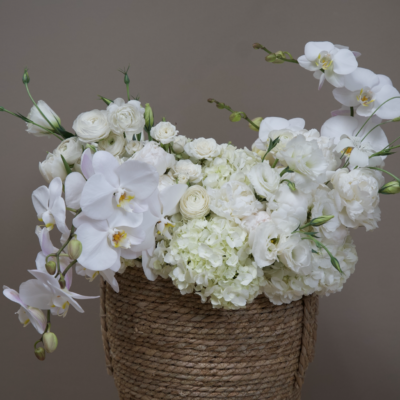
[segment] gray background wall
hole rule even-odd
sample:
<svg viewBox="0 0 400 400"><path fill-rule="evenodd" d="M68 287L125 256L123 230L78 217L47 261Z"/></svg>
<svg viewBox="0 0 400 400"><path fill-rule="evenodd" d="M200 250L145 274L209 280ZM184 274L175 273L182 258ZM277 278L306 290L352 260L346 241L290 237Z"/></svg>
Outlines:
<svg viewBox="0 0 400 400"><path fill-rule="evenodd" d="M0 105L27 114L31 105L21 81L24 66L30 67L32 94L36 100L43 99L60 115L64 126L69 129L78 113L103 107L96 94L112 98L126 96L122 76L117 70L130 64L131 93L140 94L142 102L151 102L156 115L177 123L181 133L190 137L214 137L220 142L232 141L237 146L250 146L257 136L242 123L231 124L227 113L207 103L206 98L213 97L253 116L305 117L307 128L319 128L338 106L331 94L332 87L327 83L319 93L312 74L292 64L272 65L264 62L264 53L252 49L253 42L260 42L273 50L288 50L296 57L303 54L304 44L309 41L327 40L349 46L363 54L359 61L362 66L391 77L396 87L400 88L400 54L398 44L398 19L400 3L394 0L334 0L238 1L234 0L104 1L17 1L2 1L0 15ZM367 233L362 229L353 232L359 255L356 273L345 286L343 292L321 300L316 358L309 370L303 393L304 400L375 399L395 400L399 398L400 359L400 269L398 260L399 234L398 196L382 197L382 220L379 230ZM66 319L54 319L53 328L59 338L59 349L42 363L33 356L33 343L39 338L32 327L22 328L14 314L19 307L0 296L0 381L1 399L26 399L118 399L112 379L106 375L101 343L98 301L81 301L86 314L79 314L72 308ZM18 290L19 284L30 277L26 270L33 268L39 245L33 231L37 222L30 198L31 192L44 183L36 166L58 144L56 139L36 138L27 134L22 122L0 113L1 227L0 232L1 254L0 282ZM81 277L75 277L74 291L84 294L98 294L98 282L90 284ZM400 175L400 158L393 156L386 166L395 174ZM385 129L389 139L397 137L400 130L394 125Z"/></svg>

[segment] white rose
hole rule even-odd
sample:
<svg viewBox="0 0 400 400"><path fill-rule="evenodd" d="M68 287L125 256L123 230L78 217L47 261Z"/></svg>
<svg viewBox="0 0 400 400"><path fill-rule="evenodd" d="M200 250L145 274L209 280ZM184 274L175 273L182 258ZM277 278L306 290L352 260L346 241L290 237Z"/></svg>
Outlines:
<svg viewBox="0 0 400 400"><path fill-rule="evenodd" d="M65 140L56 148L55 152L57 152L62 155L68 164L74 164L79 160L80 160L82 153L82 144L77 137L72 137Z"/></svg>
<svg viewBox="0 0 400 400"><path fill-rule="evenodd" d="M180 211L183 217L187 219L196 219L201 218L207 215L210 211L210 200L209 196L207 192L203 187L198 185L192 186L185 192L180 201Z"/></svg>
<svg viewBox="0 0 400 400"><path fill-rule="evenodd" d="M54 153L48 153L46 158L43 162L39 162L39 171L48 184L56 177L60 177L63 182L67 175L63 162L59 153L55 151Z"/></svg>
<svg viewBox="0 0 400 400"><path fill-rule="evenodd" d="M122 136L125 132L125 135L128 140L132 140L133 136L142 132L145 124L144 113L145 109L142 107L140 102L136 100L132 100L125 104L124 99L118 98L107 107L107 112L108 120L111 130L115 133Z"/></svg>
<svg viewBox="0 0 400 400"><path fill-rule="evenodd" d="M309 193L314 190L327 179L326 174L328 168L328 164L320 148L315 140L307 141L303 134L295 137L287 144L285 149L277 153L277 158L282 161L284 161L289 168L294 171L293 180L297 188L305 193Z"/></svg>
<svg viewBox="0 0 400 400"><path fill-rule="evenodd" d="M181 135L177 135L179 136L175 136L173 142L173 148L172 146L173 151L177 154L184 152L184 147L188 141L188 140L185 136Z"/></svg>
<svg viewBox="0 0 400 400"><path fill-rule="evenodd" d="M216 215L232 220L239 224L241 219L257 212L263 209L263 205L258 201L256 199L251 189L244 183L236 181L231 181L226 183L219 189L209 189L208 192L210 196L210 208Z"/></svg>
<svg viewBox="0 0 400 400"><path fill-rule="evenodd" d="M125 138L112 132L111 132L107 138L100 141L99 140L98 149L106 151L110 153L114 156L118 156L122 155L125 151Z"/></svg>
<svg viewBox="0 0 400 400"><path fill-rule="evenodd" d="M159 179L158 189L160 192L164 189L177 183L168 175L161 175Z"/></svg>
<svg viewBox="0 0 400 400"><path fill-rule="evenodd" d="M202 170L201 165L195 164L192 161L188 160L179 160L171 170L174 177L176 177L180 175L186 175L187 177L187 181L188 181L192 183L198 183L201 181L202 175Z"/></svg>
<svg viewBox="0 0 400 400"><path fill-rule="evenodd" d="M37 104L41 111L47 119L46 120L35 106L32 107L27 117L29 119L33 122L37 125L35 125L31 123L27 123L27 132L32 134L38 137L49 135L50 133L44 129L40 128L39 125L52 131L54 130L47 121L48 120L54 127L60 126L60 119L56 113L43 101L39 100Z"/></svg>
<svg viewBox="0 0 400 400"><path fill-rule="evenodd" d="M248 178L253 186L257 194L265 198L269 201L273 200L278 189L280 184L281 178L279 173L276 169L271 167L268 162L265 162L254 165L248 174Z"/></svg>
<svg viewBox="0 0 400 400"><path fill-rule="evenodd" d="M363 225L367 231L378 227L377 222L380 221L379 196L379 190L384 182L384 178L380 172L362 168L355 169L349 172L347 168L342 168L335 172L331 179L332 184L335 190L335 199L340 213L339 216L342 223L346 226L352 228L356 228Z"/></svg>
<svg viewBox="0 0 400 400"><path fill-rule="evenodd" d="M171 168L175 165L176 161L174 155L168 153L161 148L158 143L154 141L150 141L139 151L134 154L132 158L134 160L141 161L154 166L161 177L167 169Z"/></svg>
<svg viewBox="0 0 400 400"><path fill-rule="evenodd" d="M93 110L91 111L82 113L78 116L74 122L72 127L82 142L87 143L95 142L104 139L108 136L110 132L110 128L108 124L106 111L102 110Z"/></svg>
<svg viewBox="0 0 400 400"><path fill-rule="evenodd" d="M167 144L173 141L176 136L176 135L180 132L176 130L176 127L169 122L161 121L163 122L160 122L155 126L151 128L150 134L153 139L162 143L163 144Z"/></svg>
<svg viewBox="0 0 400 400"><path fill-rule="evenodd" d="M132 156L135 153L141 150L147 142L148 141L140 141L132 140L127 143L125 147L125 150L127 154Z"/></svg>
<svg viewBox="0 0 400 400"><path fill-rule="evenodd" d="M189 156L199 160L202 159L210 160L216 157L220 154L220 147L213 138L207 139L203 138L199 138L187 143L184 147L185 151Z"/></svg>

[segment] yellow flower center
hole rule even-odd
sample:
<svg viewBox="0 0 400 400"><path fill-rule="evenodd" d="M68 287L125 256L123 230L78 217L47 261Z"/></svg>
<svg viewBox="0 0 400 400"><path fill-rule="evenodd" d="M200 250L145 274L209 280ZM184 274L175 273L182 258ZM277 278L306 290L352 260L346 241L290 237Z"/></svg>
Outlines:
<svg viewBox="0 0 400 400"><path fill-rule="evenodd" d="M373 94L369 88L363 88L362 90L361 88L359 95L357 95L357 101L361 103L361 105L366 106L367 106L376 100L373 99Z"/></svg>
<svg viewBox="0 0 400 400"><path fill-rule="evenodd" d="M121 241L125 240L127 236L126 232L124 231L119 231L113 235L113 241L114 247L118 247L117 248L121 245Z"/></svg>
<svg viewBox="0 0 400 400"><path fill-rule="evenodd" d="M319 54L317 59L315 62L318 67L323 69L324 70L328 69L332 64L333 62L331 55L328 52L324 51Z"/></svg>
<svg viewBox="0 0 400 400"><path fill-rule="evenodd" d="M133 200L135 196L126 195L128 194L125 192L120 196L117 207L121 207L125 204L128 203L132 200Z"/></svg>

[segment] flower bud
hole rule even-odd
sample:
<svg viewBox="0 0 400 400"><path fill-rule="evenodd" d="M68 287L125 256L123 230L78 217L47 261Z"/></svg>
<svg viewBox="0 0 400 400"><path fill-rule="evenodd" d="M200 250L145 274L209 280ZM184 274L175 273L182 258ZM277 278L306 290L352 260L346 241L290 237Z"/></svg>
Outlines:
<svg viewBox="0 0 400 400"><path fill-rule="evenodd" d="M40 348L35 348L35 350L34 352L37 359L41 361L45 360L45 351L43 347L38 347Z"/></svg>
<svg viewBox="0 0 400 400"><path fill-rule="evenodd" d="M0 111L5 111L5 108L4 107L0 107Z"/></svg>
<svg viewBox="0 0 400 400"><path fill-rule="evenodd" d="M59 284L61 289L64 289L66 287L66 283L65 279L63 275L61 275L59 279Z"/></svg>
<svg viewBox="0 0 400 400"><path fill-rule="evenodd" d="M109 99L99 95L99 98L107 105L111 105L109 104L113 103L113 101Z"/></svg>
<svg viewBox="0 0 400 400"><path fill-rule="evenodd" d="M45 266L47 271L50 275L54 275L56 271L56 263L53 261L48 261L50 262L46 262Z"/></svg>
<svg viewBox="0 0 400 400"><path fill-rule="evenodd" d="M58 345L58 340L55 334L51 332L45 332L43 336L43 342L46 352L51 353L55 351Z"/></svg>
<svg viewBox="0 0 400 400"><path fill-rule="evenodd" d="M276 59L276 55L274 54L269 54L269 55L265 57L265 60L268 62L274 62Z"/></svg>
<svg viewBox="0 0 400 400"><path fill-rule="evenodd" d="M229 118L231 122L237 122L241 120L241 116L239 112L235 112L231 114Z"/></svg>
<svg viewBox="0 0 400 400"><path fill-rule="evenodd" d="M154 126L154 118L152 108L151 108L149 103L146 103L145 108L144 116L145 120L145 124L148 131Z"/></svg>
<svg viewBox="0 0 400 400"><path fill-rule="evenodd" d="M258 43L254 43L253 46L254 49L258 49L262 48L262 45Z"/></svg>
<svg viewBox="0 0 400 400"><path fill-rule="evenodd" d="M75 260L79 258L82 252L82 243L78 240L74 238L68 243L67 249L68 255L69 256L71 260Z"/></svg>
<svg viewBox="0 0 400 400"><path fill-rule="evenodd" d="M386 194L396 194L400 192L400 183L397 181L391 181L387 183L380 188L379 193Z"/></svg>
<svg viewBox="0 0 400 400"><path fill-rule="evenodd" d="M259 117L252 119L252 122L259 127L263 119L262 117ZM258 132L259 129L256 129L253 125L249 123L249 125L250 129L251 129Z"/></svg>
<svg viewBox="0 0 400 400"><path fill-rule="evenodd" d="M277 58L273 61L272 62L272 63L279 64L284 63L284 60L279 58Z"/></svg>
<svg viewBox="0 0 400 400"><path fill-rule="evenodd" d="M23 84L29 84L30 80L29 73L28 75L28 70L26 69L25 68L22 80Z"/></svg>
<svg viewBox="0 0 400 400"><path fill-rule="evenodd" d="M334 257L332 255L331 259L331 263L333 267L341 273L343 273L343 271L341 269L339 261Z"/></svg>
<svg viewBox="0 0 400 400"><path fill-rule="evenodd" d="M329 215L327 216L323 216L312 219L307 225L312 226L320 226L326 223L334 217L333 215Z"/></svg>
<svg viewBox="0 0 400 400"><path fill-rule="evenodd" d="M130 80L128 74L126 73L124 76L124 82L127 86L130 82Z"/></svg>

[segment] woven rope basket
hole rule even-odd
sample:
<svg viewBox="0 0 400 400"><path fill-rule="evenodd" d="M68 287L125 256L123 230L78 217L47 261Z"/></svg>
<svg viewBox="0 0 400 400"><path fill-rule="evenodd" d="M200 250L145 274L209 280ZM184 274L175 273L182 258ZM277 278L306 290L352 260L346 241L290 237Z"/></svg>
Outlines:
<svg viewBox="0 0 400 400"><path fill-rule="evenodd" d="M211 304L202 304L199 295L181 295L171 281L158 278L154 283L146 279L141 268L128 268L123 275L116 274L121 291L116 294L109 285L102 281L101 296L101 326L108 373L113 376L121 399L175 399L184 398L193 400L208 399L252 399L299 400L306 370L313 357L316 338L318 300L316 296L305 297L288 305L275 306L262 294L243 310L227 311L212 308Z"/></svg>

